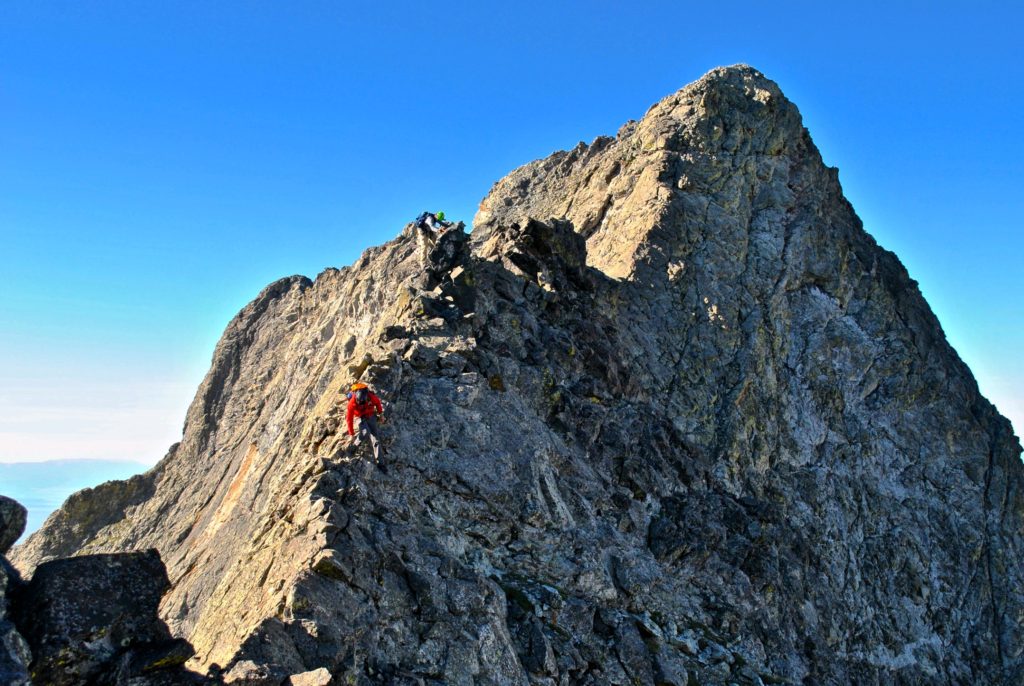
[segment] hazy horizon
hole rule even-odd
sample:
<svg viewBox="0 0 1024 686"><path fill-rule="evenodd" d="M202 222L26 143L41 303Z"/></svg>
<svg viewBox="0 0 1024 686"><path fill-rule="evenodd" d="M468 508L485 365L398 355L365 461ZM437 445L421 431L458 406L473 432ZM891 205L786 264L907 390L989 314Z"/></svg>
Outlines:
<svg viewBox="0 0 1024 686"><path fill-rule="evenodd" d="M17 465L50 463L71 462L77 463L92 462L109 462L139 464L149 467L156 465L160 459L155 459L151 461L147 461L129 457L120 458L118 457L102 458L84 457L65 457L49 458L43 457L31 459L5 458L0 457L0 465Z"/></svg>

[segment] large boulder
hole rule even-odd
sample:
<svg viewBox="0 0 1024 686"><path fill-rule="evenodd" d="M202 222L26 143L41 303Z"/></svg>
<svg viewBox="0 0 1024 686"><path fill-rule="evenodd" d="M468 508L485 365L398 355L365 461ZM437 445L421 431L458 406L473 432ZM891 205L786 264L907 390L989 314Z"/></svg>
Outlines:
<svg viewBox="0 0 1024 686"><path fill-rule="evenodd" d="M28 584L16 594L15 621L31 647L33 657L31 672L34 683L58 686L75 686L88 683L145 684L154 672L176 670L180 673L168 683L188 683L194 678L180 667L194 653L187 642L172 637L167 627L157 616L159 600L170 585L164 566L155 549L138 553L93 555L50 561L39 566Z"/></svg>

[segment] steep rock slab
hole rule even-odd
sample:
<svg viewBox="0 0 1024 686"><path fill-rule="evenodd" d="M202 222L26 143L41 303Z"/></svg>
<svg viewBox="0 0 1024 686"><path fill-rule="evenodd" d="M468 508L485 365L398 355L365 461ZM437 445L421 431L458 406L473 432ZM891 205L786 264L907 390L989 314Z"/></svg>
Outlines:
<svg viewBox="0 0 1024 686"><path fill-rule="evenodd" d="M167 560L173 587L161 608L174 630L196 644L199 664L288 676L322 668L363 683L753 683L778 678L815 683L1012 683L1021 678L1022 509L1020 447L1006 423L982 397L900 263L867 236L800 122L798 112L773 83L746 66L713 71L607 139L525 166L497 184L482 204L470 245L455 231L436 240L411 228L346 269L272 284L229 325L187 419L183 441L152 473L153 493L96 521L76 549L84 552L157 546ZM389 404L384 473L346 451L338 389L356 377L371 381ZM66 523L56 517L15 554L24 569L67 548Z"/></svg>

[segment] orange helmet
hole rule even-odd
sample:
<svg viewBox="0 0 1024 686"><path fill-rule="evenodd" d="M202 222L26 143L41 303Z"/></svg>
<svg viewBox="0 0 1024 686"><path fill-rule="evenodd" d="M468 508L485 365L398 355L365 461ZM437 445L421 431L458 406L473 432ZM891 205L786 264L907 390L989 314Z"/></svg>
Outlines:
<svg viewBox="0 0 1024 686"><path fill-rule="evenodd" d="M359 390L369 388L366 384L360 382L352 383L350 390L354 392Z"/></svg>

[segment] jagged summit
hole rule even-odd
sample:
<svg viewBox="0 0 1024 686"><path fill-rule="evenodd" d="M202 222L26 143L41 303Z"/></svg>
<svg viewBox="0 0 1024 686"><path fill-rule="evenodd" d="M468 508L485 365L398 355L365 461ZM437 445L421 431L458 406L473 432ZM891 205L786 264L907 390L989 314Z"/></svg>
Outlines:
<svg viewBox="0 0 1024 686"><path fill-rule="evenodd" d="M1022 673L1024 474L1009 423L983 398L901 264L867 235L791 105L775 84L747 66L720 68L662 101L618 133L526 165L497 183L481 204L472 237L454 230L435 240L410 225L393 241L369 250L351 267L273 283L229 324L187 418L182 442L149 474L80 494L12 555L26 574L43 559L80 553L158 548L172 584L160 610L171 629L195 645L197 668L223 667L231 682L262 673L268 683L322 667L357 683L621 684L758 683L1014 683ZM345 450L339 390L357 378L371 383L388 405L386 473Z"/></svg>
<svg viewBox="0 0 1024 686"><path fill-rule="evenodd" d="M699 80L653 105L639 122L627 123L614 138L599 138L592 143L528 164L498 182L482 203L474 222L475 230L485 232L494 223L506 223L525 217L565 217L588 239L588 263L616 278L635 276L643 263L655 259L662 270L678 250L675 232L658 232L665 225L677 226L688 215L700 222L706 213L757 212L757 198L744 198L740 191L791 193L784 186L808 164L821 167L820 156L803 127L796 107L785 98L776 84L748 66L741 65L713 70ZM742 203L736 207L712 206L719 197ZM726 169L743 163L742 174L723 174ZM835 187L821 190L842 197L837 183Z"/></svg>

